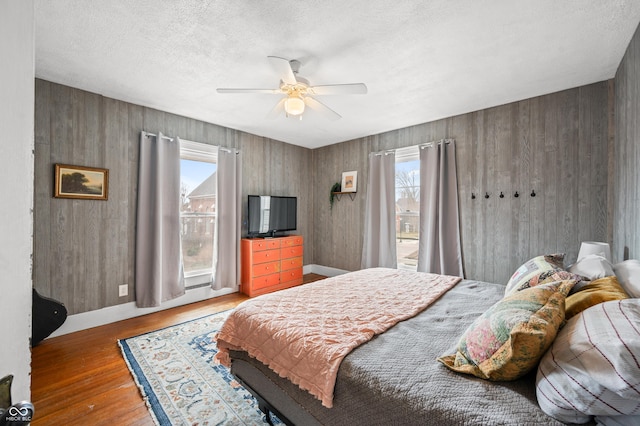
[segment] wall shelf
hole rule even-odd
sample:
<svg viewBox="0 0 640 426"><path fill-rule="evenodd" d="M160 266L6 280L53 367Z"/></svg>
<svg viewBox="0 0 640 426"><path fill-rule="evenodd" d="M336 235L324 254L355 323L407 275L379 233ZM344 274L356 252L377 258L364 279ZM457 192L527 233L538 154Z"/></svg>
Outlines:
<svg viewBox="0 0 640 426"><path fill-rule="evenodd" d="M341 199L342 195L347 194L351 199L353 201L357 192L333 192L333 193L338 201Z"/></svg>

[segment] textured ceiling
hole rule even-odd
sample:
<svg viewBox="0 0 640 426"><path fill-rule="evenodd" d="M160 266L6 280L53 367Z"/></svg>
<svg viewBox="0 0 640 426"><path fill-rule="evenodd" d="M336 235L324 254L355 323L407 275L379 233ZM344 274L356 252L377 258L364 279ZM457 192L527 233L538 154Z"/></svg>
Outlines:
<svg viewBox="0 0 640 426"><path fill-rule="evenodd" d="M612 78L640 21L640 1L636 0L374 0L286 0L272 1L228 0L201 1L147 0L36 0L36 74L39 78L309 148L313 148L413 125ZM218 94L216 87L278 88L279 76L267 60L269 54L301 61L300 75L315 85L364 82L370 91L365 95L324 96L319 99L344 118L330 122L313 110L305 112L303 121L282 116L272 120L265 117L280 98L270 94Z"/></svg>

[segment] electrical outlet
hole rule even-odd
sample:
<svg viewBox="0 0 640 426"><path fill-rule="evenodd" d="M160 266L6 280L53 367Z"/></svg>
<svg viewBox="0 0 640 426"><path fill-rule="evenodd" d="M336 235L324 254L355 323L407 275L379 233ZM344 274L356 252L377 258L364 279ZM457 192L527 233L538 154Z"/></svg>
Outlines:
<svg viewBox="0 0 640 426"><path fill-rule="evenodd" d="M119 297L127 296L128 294L128 284L124 284L119 286Z"/></svg>

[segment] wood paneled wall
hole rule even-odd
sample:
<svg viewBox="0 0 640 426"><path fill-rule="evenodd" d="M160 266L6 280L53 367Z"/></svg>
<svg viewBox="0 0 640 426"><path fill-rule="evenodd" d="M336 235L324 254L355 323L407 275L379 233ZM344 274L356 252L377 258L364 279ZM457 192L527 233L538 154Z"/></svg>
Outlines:
<svg viewBox="0 0 640 426"><path fill-rule="evenodd" d="M349 270L359 269L362 249L365 199L367 187L368 153L376 151L404 147L450 137L456 140L463 261L466 277L480 280L505 283L518 266L533 256L545 253L566 252L566 264L575 261L581 240L610 241L607 229L608 210L607 206L609 81L595 84L419 125L317 149L313 151L314 177L314 263ZM334 182L339 181L342 171L358 170L358 191L354 201L344 197L329 210L329 189ZM504 198L497 197L502 190ZM529 196L533 189L536 197Z"/></svg>
<svg viewBox="0 0 640 426"><path fill-rule="evenodd" d="M299 197L298 232L305 237L305 263L310 263L313 256L311 220L311 150L207 123L112 99L77 89L36 79L35 124L35 162L34 287L42 294L62 301L71 314L94 310L134 300L134 263L136 199L140 131L145 130L200 142L241 149L243 157L243 210L246 216L246 195L255 194L291 195ZM110 170L108 201L53 199L53 168L55 163L102 167ZM129 284L129 297L118 297L118 285Z"/></svg>
<svg viewBox="0 0 640 426"><path fill-rule="evenodd" d="M145 130L238 149L243 151L243 208L246 213L246 195L265 193L299 196L298 232L305 237L305 263L356 271L360 267L369 153L447 138L456 138L464 267L467 278L504 283L521 263L540 253L567 252L567 263L574 262L581 240L611 241L608 218L609 176L608 153L611 82L604 82L311 150L40 80L36 80L34 286L44 295L63 301L72 314L133 301L133 262L139 133ZM110 192L108 201L53 199L53 167L56 162L110 168ZM329 188L340 179L342 171L358 170L358 191L353 201L346 195L329 210ZM118 285L129 283L129 297L118 298ZM528 196L533 189L537 197ZM502 190L506 198L497 197Z"/></svg>
<svg viewBox="0 0 640 426"><path fill-rule="evenodd" d="M612 254L614 261L620 261L628 259L640 259L640 221L639 217L640 205L640 87L640 29L639 26L629 45L615 77L615 145L613 158L615 162L614 175L613 239Z"/></svg>

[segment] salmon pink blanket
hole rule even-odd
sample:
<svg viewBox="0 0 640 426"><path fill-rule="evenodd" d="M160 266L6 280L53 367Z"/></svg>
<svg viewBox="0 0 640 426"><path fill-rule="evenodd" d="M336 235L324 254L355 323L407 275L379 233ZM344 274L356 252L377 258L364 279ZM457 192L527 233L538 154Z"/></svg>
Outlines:
<svg viewBox="0 0 640 426"><path fill-rule="evenodd" d="M341 361L353 349L401 321L417 315L462 279L457 277L382 268L372 268L346 274L251 299L240 304L230 315L217 335L217 344L219 351L215 359L225 365L230 366L229 350L243 350L269 367L281 376L288 379L319 399L325 407L332 408L334 386Z"/></svg>

